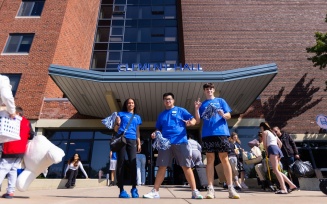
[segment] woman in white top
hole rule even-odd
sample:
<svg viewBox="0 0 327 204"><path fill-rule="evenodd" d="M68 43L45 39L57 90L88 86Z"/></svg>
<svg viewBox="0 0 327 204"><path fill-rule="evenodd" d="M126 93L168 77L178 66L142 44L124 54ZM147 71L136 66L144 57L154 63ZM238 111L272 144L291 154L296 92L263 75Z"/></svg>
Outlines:
<svg viewBox="0 0 327 204"><path fill-rule="evenodd" d="M297 187L289 180L287 176L278 170L278 166L280 162L280 160L283 156L283 154L280 148L282 144L278 137L275 134L271 129L268 123L264 122L263 122L261 123L260 124L260 128L262 132L263 145L267 153L272 166L273 171L277 178L279 182L280 186L280 190L275 192L277 193L275 194L287 194L288 192L287 190L284 182L288 183L290 187L290 192L296 189Z"/></svg>
<svg viewBox="0 0 327 204"><path fill-rule="evenodd" d="M89 177L84 169L82 164L80 160L80 155L77 153L75 153L73 157L68 160L68 164L66 169L65 172L65 178L69 179L68 180L65 186L67 188L69 188L75 186L76 179L78 172L79 167L83 173L87 179Z"/></svg>

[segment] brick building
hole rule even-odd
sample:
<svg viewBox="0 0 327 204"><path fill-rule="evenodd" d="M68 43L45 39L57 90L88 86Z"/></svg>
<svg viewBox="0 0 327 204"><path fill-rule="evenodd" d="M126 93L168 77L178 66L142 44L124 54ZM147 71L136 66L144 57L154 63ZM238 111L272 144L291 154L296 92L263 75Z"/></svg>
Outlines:
<svg viewBox="0 0 327 204"><path fill-rule="evenodd" d="M267 120L271 125L277 125L293 135L302 151L303 159L311 160L310 151L315 155L326 153L326 132L316 124L316 116L325 112L325 89L326 72L313 67L304 48L314 45L314 32L319 31L326 32L325 19L327 2L323 0L279 0L275 1L243 0L218 1L212 0L197 1L193 0L46 0L0 0L0 73L10 77L15 95L16 104L23 107L26 117L31 120L38 134L43 134L66 151L65 162L76 150L80 152L89 175L96 178L99 170L107 171L108 163L107 155L109 151L108 142L112 133L101 124L101 119L120 107L129 94L135 97L140 104L143 118L141 132L143 139L147 141L157 116L162 108L160 100L163 92L172 91L177 95L176 103L192 111L192 103L201 93L201 84L208 81L216 83L221 96L226 99L235 111L232 118L229 122L231 131L237 131L246 147L246 142L256 137L259 122ZM149 64L153 63L201 65L203 72L136 72L118 72L117 65L128 63ZM50 168L50 177L61 177L64 167L63 162ZM314 161L319 168L327 167L315 156ZM200 135L199 126L189 129L193 134ZM304 149L304 146L320 147L316 150ZM230 76L234 80L230 80L220 76Z"/></svg>

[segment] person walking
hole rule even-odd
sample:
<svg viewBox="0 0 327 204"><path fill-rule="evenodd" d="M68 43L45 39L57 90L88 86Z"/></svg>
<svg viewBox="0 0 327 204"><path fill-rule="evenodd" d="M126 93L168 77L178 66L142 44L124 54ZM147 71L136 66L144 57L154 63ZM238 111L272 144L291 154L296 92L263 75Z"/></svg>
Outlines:
<svg viewBox="0 0 327 204"><path fill-rule="evenodd" d="M8 199L13 198L16 185L17 175L17 168L22 161L27 149L27 144L28 140L32 140L34 137L34 132L29 121L23 115L23 109L17 105L15 114L19 115L22 119L20 123L20 140L8 142L3 143L2 151L2 155L0 161L0 186L7 174L8 181L8 185L7 192L1 196Z"/></svg>
<svg viewBox="0 0 327 204"><path fill-rule="evenodd" d="M207 99L201 103L199 98L195 103L195 114L196 124L200 123L201 119L203 120L202 131L202 149L206 152L207 162L207 166L206 168L208 183L206 199L211 199L215 198L215 192L213 187L214 173L214 169L215 153L218 152L218 155L223 167L224 174L226 178L226 181L228 186L229 198L234 199L239 199L240 197L236 191L233 186L232 177L232 172L228 157L228 152L231 151L230 146L228 139L229 135L230 135L228 127L227 120L231 118L231 109L227 103L223 98L217 98L214 96L215 90L213 83L207 83L203 85L204 93Z"/></svg>
<svg viewBox="0 0 327 204"><path fill-rule="evenodd" d="M81 170L86 178L87 180L88 176L85 170L84 170L82 162L80 160L80 155L77 153L75 153L68 161L67 166L65 172L64 178L68 179L67 180L67 182L65 185L66 188L74 187L76 182L76 178L78 174L78 169L82 169Z"/></svg>
<svg viewBox="0 0 327 204"><path fill-rule="evenodd" d="M280 160L283 156L283 154L280 148L282 144L281 142L270 127L268 123L264 122L262 122L259 127L260 127L262 134L263 143L270 162L271 162L272 168L273 171L277 178L280 185L280 190L276 191L276 194L287 194L288 192L285 185L285 181L289 186L291 191L297 189L296 185L289 180L286 175L279 171L279 164Z"/></svg>
<svg viewBox="0 0 327 204"><path fill-rule="evenodd" d="M160 198L159 191L160 186L164 179L167 167L172 164L173 157L182 168L187 181L190 185L192 192L192 199L202 199L203 197L197 189L193 172L191 168L192 163L191 154L190 150L188 146L186 127L195 125L195 120L193 116L185 109L174 105L174 97L173 93L164 93L163 96L163 102L165 107L164 111L160 113L156 122L156 131L151 134L151 138L155 140L157 131L161 132L163 138L168 139L170 143L170 147L167 149L158 149L158 156L155 164L159 167L156 177L153 190L147 194L143 195L143 198Z"/></svg>
<svg viewBox="0 0 327 204"><path fill-rule="evenodd" d="M233 149L234 151L237 155L237 164L240 176L241 182L240 184L241 188L246 189L248 189L248 187L245 183L245 169L244 169L242 153L244 150L245 149L241 148L241 141L240 141L237 133L235 132L234 132L230 135L232 136L228 139L232 142L233 146Z"/></svg>
<svg viewBox="0 0 327 204"><path fill-rule="evenodd" d="M115 126L114 128L115 132L119 135L125 131L126 145L120 149L117 153L117 168L116 170L117 184L120 190L119 198L138 198L139 196L138 191L136 187L137 183L136 155L136 153L141 151L140 134L139 127L142 123L141 117L137 113L137 105L134 99L128 97L124 102L121 112L118 112L115 122ZM130 170L132 188L130 192L131 192L131 197L124 189L124 169L125 155L127 155L128 162ZM127 125L129 127L126 129Z"/></svg>
<svg viewBox="0 0 327 204"><path fill-rule="evenodd" d="M299 188L299 182L298 178L294 175L290 174L290 170L289 166L294 163L295 159L300 159L300 157L295 143L291 136L287 133L283 131L282 132L278 126L276 126L272 129L278 137L282 143L282 145L281 150L284 156L284 157L281 158L281 162L283 166L283 169L287 171L289 173L289 177L295 185Z"/></svg>
<svg viewBox="0 0 327 204"><path fill-rule="evenodd" d="M0 107L3 103L5 106L0 108L0 110L6 109L9 114L10 118L14 118L16 114L16 108L14 99L11 88L13 87L10 85L10 81L8 77L0 74Z"/></svg>
<svg viewBox="0 0 327 204"><path fill-rule="evenodd" d="M138 186L143 185L145 185L146 166L148 155L147 147L142 147L145 141L141 140L141 152L138 152L136 156L137 170L137 184Z"/></svg>
<svg viewBox="0 0 327 204"><path fill-rule="evenodd" d="M110 156L109 154L110 162L110 168L109 166L110 174L110 181L109 186L114 186L115 184L115 176L117 164L117 156L116 152L110 151Z"/></svg>

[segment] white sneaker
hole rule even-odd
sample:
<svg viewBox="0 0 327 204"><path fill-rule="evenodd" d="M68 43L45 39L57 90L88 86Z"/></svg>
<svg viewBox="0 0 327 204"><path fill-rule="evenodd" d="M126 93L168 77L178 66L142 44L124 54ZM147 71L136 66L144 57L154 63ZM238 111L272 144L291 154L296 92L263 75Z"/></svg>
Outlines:
<svg viewBox="0 0 327 204"><path fill-rule="evenodd" d="M215 197L215 192L213 188L208 186L207 188L207 192L206 197L208 199L214 199Z"/></svg>
<svg viewBox="0 0 327 204"><path fill-rule="evenodd" d="M192 199L203 199L203 197L198 190L194 190L193 192L192 190Z"/></svg>
<svg viewBox="0 0 327 204"><path fill-rule="evenodd" d="M160 198L160 196L158 192L159 191L157 191L154 189L153 189L147 194L143 195L143 198L150 198L151 199L156 198Z"/></svg>
<svg viewBox="0 0 327 204"><path fill-rule="evenodd" d="M241 187L245 189L246 189L250 188L244 183L241 183Z"/></svg>
<svg viewBox="0 0 327 204"><path fill-rule="evenodd" d="M241 197L239 195L233 187L232 187L228 189L229 194L229 198L234 199L238 199Z"/></svg>

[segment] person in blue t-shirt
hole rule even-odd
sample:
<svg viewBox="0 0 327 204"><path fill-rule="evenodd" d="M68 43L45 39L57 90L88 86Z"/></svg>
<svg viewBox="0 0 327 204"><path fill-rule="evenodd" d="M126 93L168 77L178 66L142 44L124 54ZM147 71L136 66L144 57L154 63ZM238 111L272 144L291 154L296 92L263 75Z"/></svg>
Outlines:
<svg viewBox="0 0 327 204"><path fill-rule="evenodd" d="M115 184L115 175L117 163L117 156L116 152L110 151L110 156L109 154L110 162L110 166L109 168L111 177L110 175L110 180L111 178L109 185L110 186L114 186Z"/></svg>
<svg viewBox="0 0 327 204"><path fill-rule="evenodd" d="M138 191L136 187L137 183L136 155L136 153L141 151L140 136L139 125L143 124L141 118L137 113L137 107L134 99L129 98L125 100L124 105L123 103L122 111L118 113L116 118L114 130L119 135L125 131L125 135L127 144L123 148L117 152L117 167L116 171L117 177L117 184L120 190L119 198L129 198L130 196L124 189L124 168L125 154L127 154L128 159L131 178L132 187L131 191L131 195L134 199L139 197ZM130 125L128 127L126 131L125 130L130 120L131 119Z"/></svg>
<svg viewBox="0 0 327 204"><path fill-rule="evenodd" d="M163 98L165 109L158 117L156 124L156 131L150 135L153 140L156 136L155 132L160 130L162 137L169 140L171 146L167 149L158 149L158 155L156 164L159 168L156 177L154 187L148 194L143 195L143 198L160 198L159 193L159 188L164 179L166 171L166 168L172 164L172 159L175 158L177 162L182 168L184 172L186 178L192 190L192 198L197 199L202 199L202 195L200 193L196 188L196 185L192 169L191 170L192 161L190 149L188 145L186 127L195 125L195 120L193 116L185 109L180 107L174 106L174 96L171 92L163 94Z"/></svg>
<svg viewBox="0 0 327 204"><path fill-rule="evenodd" d="M231 109L227 103L223 98L217 98L214 96L215 90L213 83L207 83L203 85L203 89L206 97L206 100L201 103L199 98L195 103L195 114L196 124L199 124L202 118L203 123L202 128L202 147L204 152L206 152L207 164L206 171L207 173L208 185L206 198L211 199L215 198L215 194L213 186L214 174L214 167L215 155L218 151L218 155L223 167L224 175L225 175L229 193L229 198L236 199L241 198L233 187L232 178L232 172L231 167L229 162L228 153L231 151L230 146L228 139L230 135L227 120L231 118Z"/></svg>

